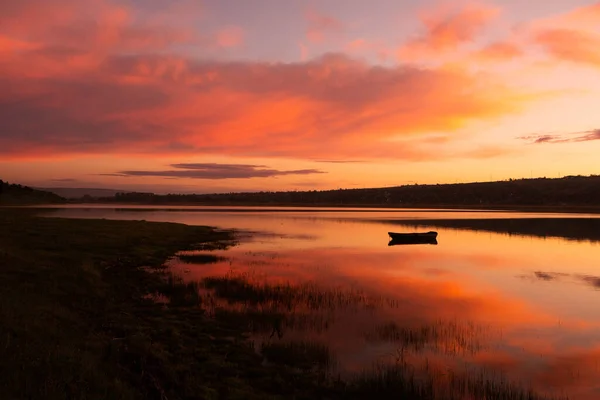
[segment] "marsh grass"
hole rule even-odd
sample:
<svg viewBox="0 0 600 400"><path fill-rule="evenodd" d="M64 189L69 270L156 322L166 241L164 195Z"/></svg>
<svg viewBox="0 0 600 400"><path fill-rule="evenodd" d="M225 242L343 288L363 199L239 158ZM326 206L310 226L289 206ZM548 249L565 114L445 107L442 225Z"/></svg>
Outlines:
<svg viewBox="0 0 600 400"><path fill-rule="evenodd" d="M261 344L260 350L269 362L286 365L302 369L327 369L333 361L333 356L330 351L328 346L316 342L308 341L294 341L290 342L266 342Z"/></svg>
<svg viewBox="0 0 600 400"><path fill-rule="evenodd" d="M170 273L166 278L166 282L158 288L158 294L168 299L168 305L176 307L199 307L202 303L202 298L200 292L200 284L194 281L190 282L186 282L179 276Z"/></svg>
<svg viewBox="0 0 600 400"><path fill-rule="evenodd" d="M326 288L310 282L296 284L288 283L271 284L265 281L261 281L247 274L231 273L225 276L204 278L201 282L204 288L210 290L205 297L212 306L209 311L218 318L236 321L251 328L252 332L277 333L281 337L286 330L302 331L307 330L319 332L326 330L334 324L337 311L372 310L378 307L399 307L399 305L384 298L373 297L357 290L338 288ZM393 342L406 351L420 352L431 349L453 355L464 354L474 354L480 350L487 332L485 328L474 324L440 320L432 323L413 323L402 325L393 321L376 327L371 331L365 333L365 339L370 342Z"/></svg>
<svg viewBox="0 0 600 400"><path fill-rule="evenodd" d="M537 393L530 389L509 381L505 377L486 370L477 370L457 373L451 370L435 368L428 365L420 368L415 368L406 364L396 364L394 365L376 365L370 370L362 372L349 380L344 389L348 398L358 399L370 397L377 398L456 400L472 399L483 400L567 400L568 397L543 395Z"/></svg>
<svg viewBox="0 0 600 400"><path fill-rule="evenodd" d="M394 321L376 327L365 335L367 341L374 342L386 341L400 345L399 352L410 351L417 353L430 349L449 355L474 355L484 347L488 330L484 327L472 323L464 322L439 320L431 323L412 326L403 326Z"/></svg>
<svg viewBox="0 0 600 400"><path fill-rule="evenodd" d="M455 371L451 368L435 366L425 361L429 352L450 356L474 355L482 349L489 333L487 328L475 324L441 320L425 324L413 323L401 326L398 322L390 322L373 328L364 337L368 342L381 343L392 343L398 346L397 352L390 355L387 362L342 380L337 374L336 356L327 345L317 341L305 340L285 340L285 334L289 329L298 332L305 330L327 330L335 320L331 311L357 307L370 308L375 305L393 307L399 306L384 299L371 298L363 293L338 289L327 289L311 283L286 284L271 284L246 274L231 273L227 276L206 278L201 282L215 296L225 302L213 307L214 317L223 324L263 335L258 346L261 353L269 363L317 372L320 382L329 381L341 398L361 399L366 398L458 400L470 399L485 400L547 400L556 398L540 395L493 372L474 369L467 371Z"/></svg>
<svg viewBox="0 0 600 400"><path fill-rule="evenodd" d="M224 257L217 256L213 254L202 253L190 252L181 252L176 255L178 259L185 263L192 264L209 264L221 262L227 259Z"/></svg>
<svg viewBox="0 0 600 400"><path fill-rule="evenodd" d="M373 307L382 303L382 299L371 298L363 292L355 289L335 288L329 288L323 287L313 282L306 282L294 284L288 282L271 284L254 279L249 274L231 273L224 276L212 276L201 279L204 287L210 290L218 297L233 303L238 303L251 306L271 306L291 311L299 307L306 308L310 310L328 310L364 307Z"/></svg>

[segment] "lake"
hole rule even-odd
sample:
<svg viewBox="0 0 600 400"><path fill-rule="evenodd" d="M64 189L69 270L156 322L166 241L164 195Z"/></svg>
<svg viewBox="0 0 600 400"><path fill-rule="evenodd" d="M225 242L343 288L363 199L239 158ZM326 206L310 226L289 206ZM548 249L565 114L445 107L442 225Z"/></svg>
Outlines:
<svg viewBox="0 0 600 400"><path fill-rule="evenodd" d="M545 214L459 210L324 209L281 207L176 207L164 210L157 207L70 206L43 211L43 215L76 218L100 218L176 222L238 230L239 245L223 250L190 253L170 261L171 268L187 280L200 280L207 300L202 307L217 318L247 316L249 333L257 349L274 358L281 355L277 350L298 342L305 355L313 352L313 362L344 378L391 365L401 365L414 371L419 380L429 376L445 385L451 376L470 375L531 388L538 392L579 400L600 399L600 219L595 215L569 214ZM437 230L438 244L388 246L388 231L407 232Z"/></svg>

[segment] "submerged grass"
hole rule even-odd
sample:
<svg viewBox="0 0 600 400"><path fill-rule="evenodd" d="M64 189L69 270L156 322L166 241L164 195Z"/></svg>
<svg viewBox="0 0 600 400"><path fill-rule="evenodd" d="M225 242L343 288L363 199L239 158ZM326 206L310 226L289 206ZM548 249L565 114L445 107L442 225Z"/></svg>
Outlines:
<svg viewBox="0 0 600 400"><path fill-rule="evenodd" d="M372 331L366 334L366 339L371 342L378 342L383 341L395 343L400 347L399 351L405 351L420 352L430 349L450 355L468 354L473 355L480 351L484 346L483 339L486 333L485 328L471 323L459 323L455 321L447 321L439 320L431 323L412 326L402 326L395 322L391 322L377 327Z"/></svg>
<svg viewBox="0 0 600 400"><path fill-rule="evenodd" d="M202 282L206 288L213 291L216 296L232 303L239 303L252 306L265 305L283 309L291 310L301 307L311 310L316 310L361 307L373 307L377 303L382 303L382 299L371 298L361 291L337 288L324 288L312 282L297 284L286 283L272 284L257 281L245 274L236 273L223 276L212 276L204 278Z"/></svg>
<svg viewBox="0 0 600 400"><path fill-rule="evenodd" d="M408 360L409 353L417 357L430 351L448 356L473 355L482 349L482 338L488 333L486 329L471 323L460 323L456 321L438 321L428 324L415 324L404 326L394 322L374 327L372 331L366 333L365 339L372 343L392 343L398 345L398 354L392 354L395 363L381 364L345 380L335 379L335 356L328 346L316 341L299 340L291 341L285 339L286 331L327 330L333 321L332 311L340 307L371 307L375 304L393 306L383 299L372 299L361 293L334 289L330 290L308 283L296 284L272 284L258 281L245 274L236 274L219 277L209 277L202 280L203 286L211 290L213 295L226 302L214 308L214 315L218 321L229 326L237 326L262 336L260 351L268 362L280 366L294 367L304 371L318 371L320 382L329 381L335 389L334 393L341 398L358 399L368 398L458 400L470 399L485 400L537 400L560 399L553 397L540 395L491 372L473 369L467 373L419 365Z"/></svg>
<svg viewBox="0 0 600 400"><path fill-rule="evenodd" d="M456 373L452 371L435 369L428 366L417 368L402 364L394 365L379 365L358 375L347 384L343 384L346 397L354 399L373 398L456 400L472 399L483 400L567 400L567 397L541 395L531 390L510 382L501 376L496 376L490 372L480 370L467 373Z"/></svg>

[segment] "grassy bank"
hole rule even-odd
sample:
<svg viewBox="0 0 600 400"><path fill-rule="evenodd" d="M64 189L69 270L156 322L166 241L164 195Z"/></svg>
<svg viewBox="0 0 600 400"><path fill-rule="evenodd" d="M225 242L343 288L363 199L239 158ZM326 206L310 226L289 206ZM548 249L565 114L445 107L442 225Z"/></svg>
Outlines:
<svg viewBox="0 0 600 400"><path fill-rule="evenodd" d="M192 227L179 224L131 221L81 220L37 218L21 210L0 210L0 376L0 392L4 398L84 399L107 398L115 399L252 398L288 397L292 393L309 398L319 393L311 376L262 366L262 360L243 338L240 330L217 325L202 314L196 306L200 300L193 285L185 285L160 273L163 261L178 250L193 248L195 244L227 239L230 235L203 227ZM148 298L147 293L162 294L172 300L168 307L162 306Z"/></svg>

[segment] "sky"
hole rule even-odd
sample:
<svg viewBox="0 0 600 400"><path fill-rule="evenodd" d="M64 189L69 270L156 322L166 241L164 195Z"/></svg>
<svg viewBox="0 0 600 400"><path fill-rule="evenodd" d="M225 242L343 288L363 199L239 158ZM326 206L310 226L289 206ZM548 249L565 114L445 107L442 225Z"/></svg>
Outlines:
<svg viewBox="0 0 600 400"><path fill-rule="evenodd" d="M349 0L0 0L0 179L41 187L90 187L170 193L332 189L481 181L600 173L600 1L524 1Z"/></svg>

